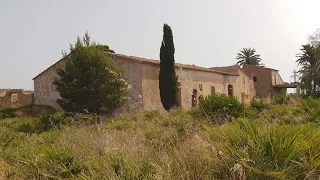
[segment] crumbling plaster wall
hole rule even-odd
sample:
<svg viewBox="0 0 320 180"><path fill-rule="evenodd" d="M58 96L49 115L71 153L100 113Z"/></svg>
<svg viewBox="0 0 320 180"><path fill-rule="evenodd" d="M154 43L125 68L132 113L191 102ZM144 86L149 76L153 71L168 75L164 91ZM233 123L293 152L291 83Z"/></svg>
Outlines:
<svg viewBox="0 0 320 180"><path fill-rule="evenodd" d="M12 89L10 90L5 91L7 92L2 93L2 96L0 96L0 107L11 107L15 108L27 105L30 105L34 103L34 97L33 93L24 93L26 92L22 89ZM15 101L12 101L12 95L13 93L16 97Z"/></svg>
<svg viewBox="0 0 320 180"><path fill-rule="evenodd" d="M226 75L218 73L201 71L199 70L185 69L177 67L176 69L176 73L178 76L178 81L181 86L181 109L190 109L192 106L192 102L191 98L193 89L197 89L198 96L202 95L204 96L211 95L211 86L215 87L215 93L226 94L228 92L227 88L229 84L234 85L236 81L238 76ZM147 110L163 110L162 104L160 98L159 83L158 79L159 71L159 65L155 64L142 64L142 81L143 103L143 108ZM240 94L236 93L239 89L235 89L235 94ZM202 87L202 91L200 91L200 84Z"/></svg>
<svg viewBox="0 0 320 180"><path fill-rule="evenodd" d="M127 60L124 58L113 56L107 56L111 58L114 64L123 69L124 73L124 80L129 83L128 94L128 101L125 106L117 110L114 114L126 113L142 107L142 90L140 68L140 64L131 60ZM56 72L58 68L63 68L66 61L62 60L57 63L45 71L34 79L35 99L35 104L47 105L52 107L56 109L61 109L59 105L56 101L61 98L58 91L57 92L56 87L53 83L53 79L58 76Z"/></svg>

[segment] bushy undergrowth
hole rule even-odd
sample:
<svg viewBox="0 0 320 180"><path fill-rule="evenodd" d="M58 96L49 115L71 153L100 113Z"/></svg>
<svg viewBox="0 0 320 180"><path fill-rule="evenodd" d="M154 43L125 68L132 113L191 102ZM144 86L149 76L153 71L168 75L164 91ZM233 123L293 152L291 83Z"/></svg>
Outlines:
<svg viewBox="0 0 320 180"><path fill-rule="evenodd" d="M49 106L39 105L25 105L27 106L22 106L18 108L4 107L0 107L0 119L18 117L39 117L48 116L56 112L53 108Z"/></svg>
<svg viewBox="0 0 320 180"><path fill-rule="evenodd" d="M18 118L6 119L2 120L1 124L4 125L9 128L18 132L31 133L40 133L54 129L59 128L63 125L71 124L70 123L71 119L67 118L64 113L65 112L57 112L51 115L39 118L35 117L23 118Z"/></svg>
<svg viewBox="0 0 320 180"><path fill-rule="evenodd" d="M320 123L320 100L318 99L308 98L302 101L301 100L300 109L301 107L304 111L306 115L308 120L314 122Z"/></svg>
<svg viewBox="0 0 320 180"><path fill-rule="evenodd" d="M284 104L288 103L289 99L287 95L284 93L282 93L274 97L274 103L277 104Z"/></svg>
<svg viewBox="0 0 320 180"><path fill-rule="evenodd" d="M238 117L244 113L244 104L240 103L236 97L232 96L228 96L224 94L216 94L218 95L213 95L204 97L200 99L200 107L202 111L201 110L203 116L208 117L216 123L220 124L224 122L230 121L232 117L238 118L236 117Z"/></svg>
<svg viewBox="0 0 320 180"><path fill-rule="evenodd" d="M205 127L212 139L218 148L219 160L224 165L220 167L221 169L221 178L231 169L235 174L245 176L249 179L302 179L306 178L319 179L320 161L320 134L318 129L312 126L303 125L295 126L290 125L274 126L269 127L265 126L259 122L252 121L245 119L239 119L228 126L216 127Z"/></svg>
<svg viewBox="0 0 320 180"><path fill-rule="evenodd" d="M6 107L0 107L0 119L9 118L15 117L16 110L14 108Z"/></svg>
<svg viewBox="0 0 320 180"><path fill-rule="evenodd" d="M28 105L20 107L16 109L17 113L16 112L17 116L22 117L39 117L48 116L55 113L56 111L56 110L49 106L42 105L38 105L32 104L34 105Z"/></svg>
<svg viewBox="0 0 320 180"><path fill-rule="evenodd" d="M226 120L222 125L218 125L213 116L208 119L199 115L199 109L191 112L187 112L175 110L167 114L161 114L157 112L140 112L133 115L124 115L118 118L110 119L102 119L101 124L95 124L94 118L81 116L67 117L65 113L59 112L48 116L24 118L9 118L0 120L0 179L320 179L320 147L319 110L320 100L314 99L306 99L295 105L288 105L284 104L270 105L260 109L261 105L246 106L238 104L236 110L241 109L241 113L233 114L234 118ZM226 112L231 113L230 106L234 101L229 99L227 104L220 99L209 99L212 104L219 102L230 109ZM206 107L211 107L209 102Z"/></svg>
<svg viewBox="0 0 320 180"><path fill-rule="evenodd" d="M253 99L250 103L251 107L254 109L255 109L260 112L265 109L267 108L267 104L261 99Z"/></svg>

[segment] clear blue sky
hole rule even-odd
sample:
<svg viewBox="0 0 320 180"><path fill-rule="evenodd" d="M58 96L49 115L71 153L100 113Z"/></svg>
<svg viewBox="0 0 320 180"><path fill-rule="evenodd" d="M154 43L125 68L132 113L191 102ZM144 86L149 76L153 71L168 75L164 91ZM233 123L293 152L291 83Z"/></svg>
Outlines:
<svg viewBox="0 0 320 180"><path fill-rule="evenodd" d="M62 50L67 50L70 43L74 42L78 34L82 36L87 29L93 39L101 44L107 44L118 53L149 58L158 59L162 36L162 29L163 23L167 23L172 27L176 51L175 57L177 62L197 65L206 67L231 65L236 63L235 57L238 51L245 47L254 47L267 67L278 68L284 80L289 81L293 70L296 66L295 61L295 54L299 52L300 46L307 42L307 37L320 27L320 0L225 0L158 0L116 0L56 0L52 1L36 0L0 0L0 30L1 34L0 53L0 88L16 88L33 89L32 78L60 59Z"/></svg>

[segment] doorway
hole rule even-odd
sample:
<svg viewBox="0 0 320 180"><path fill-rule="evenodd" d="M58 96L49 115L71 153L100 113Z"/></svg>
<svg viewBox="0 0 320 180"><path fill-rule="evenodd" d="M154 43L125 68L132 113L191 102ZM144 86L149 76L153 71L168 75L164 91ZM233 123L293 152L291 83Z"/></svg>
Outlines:
<svg viewBox="0 0 320 180"><path fill-rule="evenodd" d="M177 107L182 107L182 103L181 96L182 92L181 94L181 84L179 81L177 85L178 85L177 101Z"/></svg>
<svg viewBox="0 0 320 180"><path fill-rule="evenodd" d="M228 94L229 96L233 96L233 92L234 94L233 89L233 85L229 84L228 87Z"/></svg>
<svg viewBox="0 0 320 180"><path fill-rule="evenodd" d="M16 107L18 104L18 100L19 96L18 98L18 93L12 93L11 96L11 107Z"/></svg>

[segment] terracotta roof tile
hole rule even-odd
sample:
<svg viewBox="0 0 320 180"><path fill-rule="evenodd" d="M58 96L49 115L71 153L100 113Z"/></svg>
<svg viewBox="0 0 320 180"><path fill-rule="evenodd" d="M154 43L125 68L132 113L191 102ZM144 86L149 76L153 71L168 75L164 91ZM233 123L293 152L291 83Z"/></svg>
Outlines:
<svg viewBox="0 0 320 180"><path fill-rule="evenodd" d="M208 72L212 72L222 74L236 76L240 76L236 73L226 72L213 69L201 67L195 65L183 64L179 63L175 63L177 68L183 68L187 69L203 71ZM128 60L137 61L140 63L146 63L159 65L160 63L160 61L159 60L155 60L144 58L134 56L130 56L119 54L107 52L104 53L110 56L116 57L120 57Z"/></svg>
<svg viewBox="0 0 320 180"><path fill-rule="evenodd" d="M121 54L114 53L108 52L103 52L106 54L110 56L116 57L120 57L125 59L133 61L137 61L140 63L159 64L160 64L160 62L159 60L155 60L144 58L133 56L129 56ZM182 68L196 70L208 72L212 72L226 75L239 76L237 73L232 73L220 71L213 69L201 67L198 66L185 64L175 63L177 68ZM31 80L33 80L35 79L43 73L48 70L52 67L57 64L63 60L63 58L61 59L52 65L36 76Z"/></svg>
<svg viewBox="0 0 320 180"><path fill-rule="evenodd" d="M279 70L271 68L268 68L264 66L258 66L246 64L242 65L245 66L246 66L258 68L269 69L270 70L279 71Z"/></svg>
<svg viewBox="0 0 320 180"><path fill-rule="evenodd" d="M239 69L246 75L250 78L252 77L244 71L239 65L235 64L236 65L229 66L213 67L210 68L213 69L221 71L224 71L230 73L234 73L240 75L240 73L236 70Z"/></svg>

